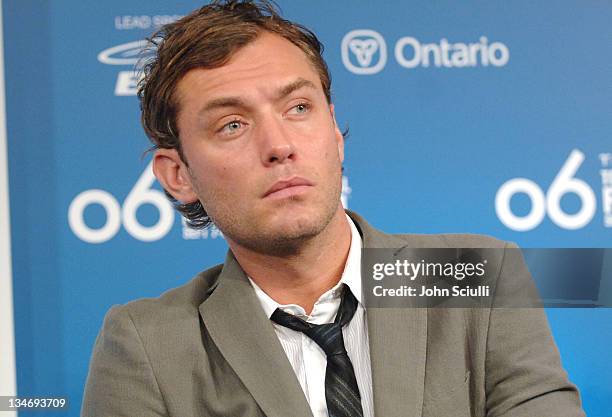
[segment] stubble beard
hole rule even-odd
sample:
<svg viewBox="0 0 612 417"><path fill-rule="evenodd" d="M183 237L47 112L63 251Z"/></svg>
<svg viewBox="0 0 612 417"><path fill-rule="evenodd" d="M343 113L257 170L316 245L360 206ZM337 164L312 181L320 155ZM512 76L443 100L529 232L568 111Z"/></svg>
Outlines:
<svg viewBox="0 0 612 417"><path fill-rule="evenodd" d="M279 226L265 230L266 224L257 228L247 223L250 219L244 217L238 218L229 210L221 210L213 216L209 213L214 223L228 239L241 246L254 252L269 256L284 257L296 256L309 244L327 228L336 214L340 203L341 187L341 179L328 192L328 197L312 218L303 219L296 219L294 223L287 227ZM296 196L287 199L285 205L299 204L302 197Z"/></svg>

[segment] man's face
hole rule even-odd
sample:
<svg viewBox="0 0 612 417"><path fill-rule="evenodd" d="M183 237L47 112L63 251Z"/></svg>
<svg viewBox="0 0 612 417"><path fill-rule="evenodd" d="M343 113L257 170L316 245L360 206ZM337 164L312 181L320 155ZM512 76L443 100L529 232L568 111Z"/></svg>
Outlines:
<svg viewBox="0 0 612 417"><path fill-rule="evenodd" d="M177 121L182 145L188 169L179 161L192 195L183 193L174 197L184 202L200 200L208 214L229 240L253 250L266 252L299 242L319 234L342 209L340 203L343 138L336 125L332 107L327 103L318 74L301 49L279 36L264 31L256 40L236 52L225 66L213 69L195 69L188 72L178 84L177 93L179 112Z"/></svg>

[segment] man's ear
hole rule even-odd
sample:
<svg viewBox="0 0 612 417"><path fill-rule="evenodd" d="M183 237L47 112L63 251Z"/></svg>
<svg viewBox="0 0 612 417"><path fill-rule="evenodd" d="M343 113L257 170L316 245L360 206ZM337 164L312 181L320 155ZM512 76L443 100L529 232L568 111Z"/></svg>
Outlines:
<svg viewBox="0 0 612 417"><path fill-rule="evenodd" d="M334 125L334 134L336 139L338 143L338 149L340 160L342 163L344 159L344 138L338 126L335 116L334 105L330 103L330 110L332 118Z"/></svg>
<svg viewBox="0 0 612 417"><path fill-rule="evenodd" d="M178 154L177 150L173 149L157 149L153 157L153 172L165 190L169 192L174 198L184 204L196 201L198 197L194 191L187 167Z"/></svg>

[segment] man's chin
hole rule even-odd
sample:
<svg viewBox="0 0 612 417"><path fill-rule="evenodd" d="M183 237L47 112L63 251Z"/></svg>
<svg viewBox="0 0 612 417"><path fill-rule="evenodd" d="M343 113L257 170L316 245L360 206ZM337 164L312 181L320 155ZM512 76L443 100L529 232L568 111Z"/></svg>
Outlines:
<svg viewBox="0 0 612 417"><path fill-rule="evenodd" d="M304 215L295 214L294 216L287 218L275 218L266 225L262 225L257 238L247 242L242 242L242 244L258 252L278 256L289 256L293 254L297 254L310 240L317 237L326 227L329 221L322 216Z"/></svg>
<svg viewBox="0 0 612 417"><path fill-rule="evenodd" d="M304 216L296 216L278 221L268 229L270 237L276 236L276 239L272 238L273 240L296 241L309 239L315 237L322 232L327 224L326 219L318 218L314 216L302 215Z"/></svg>
<svg viewBox="0 0 612 417"><path fill-rule="evenodd" d="M259 207L255 208L250 212L248 217L252 219L249 227L245 224L241 225L235 222L226 223L221 229L229 240L238 245L258 253L275 256L288 256L298 253L315 238L324 232L341 209L340 205L308 204L303 201L298 204L290 204L277 206L272 209L268 206L263 210Z"/></svg>

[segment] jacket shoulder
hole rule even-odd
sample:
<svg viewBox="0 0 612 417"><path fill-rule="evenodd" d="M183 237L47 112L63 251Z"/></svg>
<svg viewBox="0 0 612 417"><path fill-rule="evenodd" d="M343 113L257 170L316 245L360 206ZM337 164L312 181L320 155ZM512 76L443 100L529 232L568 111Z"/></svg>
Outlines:
<svg viewBox="0 0 612 417"><path fill-rule="evenodd" d="M214 290L216 286L218 277L224 265L220 264L199 273L188 282L178 287L169 290L160 295L159 297L138 299L116 307L128 313L134 322L154 322L158 324L162 321L173 321L182 317L198 315L198 308L210 295Z"/></svg>
<svg viewBox="0 0 612 417"><path fill-rule="evenodd" d="M412 233L402 234L393 234L384 232L372 226L362 216L347 209L347 213L353 221L364 239L364 247L369 248L398 248L402 247L411 248L506 248L510 243L486 235L463 233L431 234L416 234Z"/></svg>
<svg viewBox="0 0 612 417"><path fill-rule="evenodd" d="M487 235L463 233L448 233L446 234L395 234L391 236L402 241L408 246L412 246L436 248L505 248L512 243L505 241Z"/></svg>

